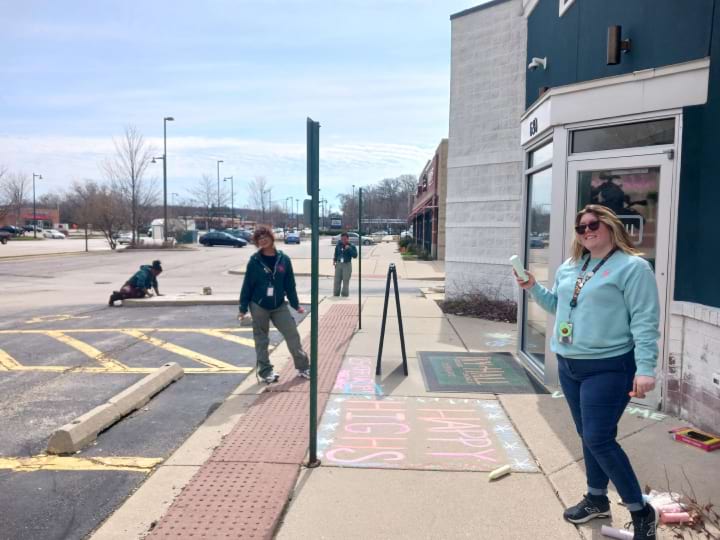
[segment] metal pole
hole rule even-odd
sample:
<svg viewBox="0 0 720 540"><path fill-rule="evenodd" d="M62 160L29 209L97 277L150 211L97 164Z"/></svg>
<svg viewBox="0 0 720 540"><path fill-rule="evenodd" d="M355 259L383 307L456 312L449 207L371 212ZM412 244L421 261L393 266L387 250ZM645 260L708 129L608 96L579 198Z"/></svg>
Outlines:
<svg viewBox="0 0 720 540"><path fill-rule="evenodd" d="M167 201L167 156L166 133L167 118L164 118L164 141L163 164L163 205L164 209L163 216L163 242L167 241L168 218ZM136 229L136 223L133 223L133 229ZM134 239L136 233L132 234Z"/></svg>
<svg viewBox="0 0 720 540"><path fill-rule="evenodd" d="M218 217L219 219L220 211L220 164L223 163L223 160L217 160L217 187L218 191L217 198L218 199L217 210Z"/></svg>
<svg viewBox="0 0 720 540"><path fill-rule="evenodd" d="M299 229L299 199L295 198L296 208L296 215L295 213L296 221L296 228Z"/></svg>
<svg viewBox="0 0 720 540"><path fill-rule="evenodd" d="M36 221L36 205L35 184L35 178L36 176L34 172L33 175L33 228L34 236L35 240L37 238Z"/></svg>
<svg viewBox="0 0 720 540"><path fill-rule="evenodd" d="M362 330L361 313L362 283L362 206L362 188L359 188L358 197L359 202L358 207L358 233L359 237L358 248L358 329Z"/></svg>
<svg viewBox="0 0 720 540"><path fill-rule="evenodd" d="M309 467L319 467L320 462L317 458L317 384L318 362L318 331L319 257L319 239L318 220L319 198L319 132L320 124L308 118L307 123L307 153L308 193L311 197L311 230L312 245L311 254L311 359L310 368L311 372L310 385L310 418Z"/></svg>
<svg viewBox="0 0 720 540"><path fill-rule="evenodd" d="M89 251L88 246L88 231L87 222L85 225L85 252L87 252Z"/></svg>

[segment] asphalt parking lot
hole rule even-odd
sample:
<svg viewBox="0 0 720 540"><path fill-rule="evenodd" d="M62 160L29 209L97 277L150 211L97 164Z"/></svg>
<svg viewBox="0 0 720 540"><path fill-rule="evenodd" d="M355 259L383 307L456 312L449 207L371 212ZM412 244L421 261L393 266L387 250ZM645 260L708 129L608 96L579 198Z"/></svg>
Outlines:
<svg viewBox="0 0 720 540"><path fill-rule="evenodd" d="M64 312L24 312L0 323L0 441L0 534L2 540L52 540L84 538L133 492L157 463L165 459L211 414L251 371L255 363L251 328L241 328L236 321L236 306L202 306L129 309L91 307ZM95 444L75 455L58 460L43 455L51 432L112 397L155 369L170 361L181 363L187 374L157 395L147 405L100 434ZM273 330L271 341L273 347L280 342L280 335Z"/></svg>

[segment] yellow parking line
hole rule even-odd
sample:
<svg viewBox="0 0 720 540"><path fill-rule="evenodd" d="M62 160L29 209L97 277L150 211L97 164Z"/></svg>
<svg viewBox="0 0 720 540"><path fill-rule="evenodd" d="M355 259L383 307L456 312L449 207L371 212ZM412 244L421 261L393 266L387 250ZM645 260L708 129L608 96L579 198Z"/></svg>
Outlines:
<svg viewBox="0 0 720 540"><path fill-rule="evenodd" d="M74 348L99 363L107 369L122 370L126 370L127 366L116 360L111 358L101 351L86 343L78 340L67 335L61 331L48 331L47 335L65 344Z"/></svg>
<svg viewBox="0 0 720 540"><path fill-rule="evenodd" d="M124 457L98 457L88 458L39 455L25 458L8 458L0 457L0 469L8 469L18 472L32 472L44 470L85 471L106 471L111 470L141 472L147 474L151 472L153 468L162 463L163 459L159 458Z"/></svg>
<svg viewBox="0 0 720 540"><path fill-rule="evenodd" d="M135 329L126 329L121 332L137 339L151 344L157 347L190 359L203 364L207 366L214 367L221 371L236 370L236 366L177 345L147 335Z"/></svg>
<svg viewBox="0 0 720 540"><path fill-rule="evenodd" d="M0 371L13 371L21 366L14 358L4 351L5 350L0 349Z"/></svg>
<svg viewBox="0 0 720 540"><path fill-rule="evenodd" d="M160 368L148 367L142 367L138 368L130 367L123 369L97 367L71 366L55 366L23 365L16 362L14 365L4 366L0 361L0 372L8 371L27 372L66 372L70 373L113 374L150 374L155 372ZM255 368L247 367L236 367L232 369L220 369L212 367L204 368L183 368L185 373L200 374L215 374L219 373L228 374L245 374L250 372Z"/></svg>
<svg viewBox="0 0 720 540"><path fill-rule="evenodd" d="M224 333L224 331L218 330L203 330L199 333L210 336L218 338L235 343L250 347L254 347L254 340L237 336L230 334Z"/></svg>

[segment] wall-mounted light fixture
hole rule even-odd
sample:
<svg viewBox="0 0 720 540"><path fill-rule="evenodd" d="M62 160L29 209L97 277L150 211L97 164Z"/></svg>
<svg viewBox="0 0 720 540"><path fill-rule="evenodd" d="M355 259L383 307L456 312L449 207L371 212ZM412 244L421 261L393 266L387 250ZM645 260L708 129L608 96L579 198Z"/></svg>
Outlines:
<svg viewBox="0 0 720 540"><path fill-rule="evenodd" d="M545 70L547 69L547 57L540 58L538 57L533 57L531 61L528 65L529 70L533 71L541 67Z"/></svg>
<svg viewBox="0 0 720 540"><path fill-rule="evenodd" d="M607 42L607 65L616 65L621 63L621 53L629 53L631 50L631 39L622 39L622 27L618 25L608 27Z"/></svg>

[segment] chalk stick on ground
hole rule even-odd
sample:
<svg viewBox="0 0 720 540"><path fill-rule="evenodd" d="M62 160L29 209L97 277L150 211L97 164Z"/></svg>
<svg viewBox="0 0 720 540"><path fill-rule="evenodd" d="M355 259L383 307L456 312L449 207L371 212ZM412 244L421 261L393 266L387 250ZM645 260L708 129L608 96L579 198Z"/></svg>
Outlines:
<svg viewBox="0 0 720 540"><path fill-rule="evenodd" d="M500 478L510 473L511 471L511 465L505 465L490 472L488 477L488 481L492 481Z"/></svg>
<svg viewBox="0 0 720 540"><path fill-rule="evenodd" d="M602 525L601 530L601 534L608 537L622 540L627 539L632 540L633 536L633 532L625 529L618 529L610 526Z"/></svg>

